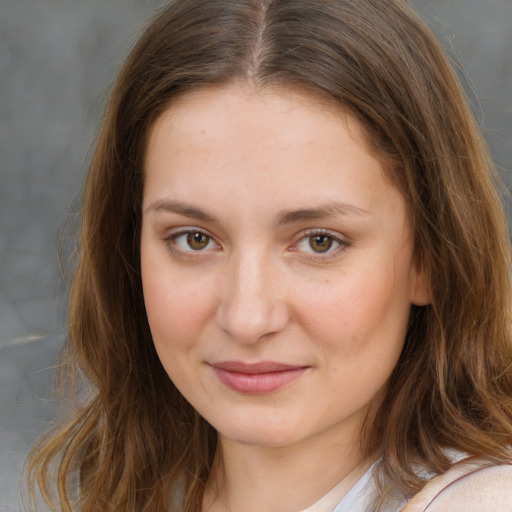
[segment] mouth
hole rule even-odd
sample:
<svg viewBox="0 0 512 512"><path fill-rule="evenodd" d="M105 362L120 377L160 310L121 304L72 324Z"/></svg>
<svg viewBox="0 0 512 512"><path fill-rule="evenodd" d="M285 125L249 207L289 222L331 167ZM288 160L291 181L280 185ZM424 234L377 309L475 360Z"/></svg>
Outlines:
<svg viewBox="0 0 512 512"><path fill-rule="evenodd" d="M245 363L237 361L225 361L211 364L210 365L221 382L229 388L237 392L245 394L265 394L274 392L299 379L307 370L308 366L289 365L275 362L267 361L255 363Z"/></svg>

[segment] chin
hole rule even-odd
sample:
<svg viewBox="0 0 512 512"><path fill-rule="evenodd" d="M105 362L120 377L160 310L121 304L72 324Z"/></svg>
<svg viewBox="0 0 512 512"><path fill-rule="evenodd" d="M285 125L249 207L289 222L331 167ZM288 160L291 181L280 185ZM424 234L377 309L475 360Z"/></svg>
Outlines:
<svg viewBox="0 0 512 512"><path fill-rule="evenodd" d="M233 421L228 425L220 425L216 429L220 436L228 439L233 442L249 446L255 446L271 448L277 448L292 445L301 440L307 434L303 434L291 425L277 425L267 421L263 422L254 421L249 424L241 424L235 425Z"/></svg>
<svg viewBox="0 0 512 512"><path fill-rule="evenodd" d="M230 439L230 441L245 445L266 448L282 448L294 444L294 439L287 435L281 435L274 432L267 435L261 432L256 432L252 433L235 433L232 435L226 435L219 433L224 437Z"/></svg>

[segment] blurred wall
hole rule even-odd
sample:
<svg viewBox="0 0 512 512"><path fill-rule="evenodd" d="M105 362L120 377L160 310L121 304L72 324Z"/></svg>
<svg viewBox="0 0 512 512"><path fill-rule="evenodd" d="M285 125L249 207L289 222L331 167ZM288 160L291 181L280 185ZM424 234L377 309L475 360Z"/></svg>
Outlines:
<svg viewBox="0 0 512 512"><path fill-rule="evenodd" d="M66 219L76 226L76 219L68 216L69 207L78 196L103 105L114 76L128 50L144 24L165 2L161 0L0 0L0 343L37 335L53 334L64 329L66 283L60 272L57 257L57 243L60 228ZM420 11L454 57L464 65L471 80L464 81L496 161L502 167L506 183L511 184L508 173L512 165L512 0L413 0L411 4Z"/></svg>

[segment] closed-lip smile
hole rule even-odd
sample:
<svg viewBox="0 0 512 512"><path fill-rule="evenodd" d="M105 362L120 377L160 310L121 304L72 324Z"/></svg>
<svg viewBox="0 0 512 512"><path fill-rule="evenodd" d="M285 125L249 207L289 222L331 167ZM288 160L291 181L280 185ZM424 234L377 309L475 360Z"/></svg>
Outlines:
<svg viewBox="0 0 512 512"><path fill-rule="evenodd" d="M306 365L293 365L270 361L264 361L253 363L247 363L239 361L223 361L210 364L220 381L229 388L237 392L245 394L265 394L277 391L288 384L300 378L309 367Z"/></svg>

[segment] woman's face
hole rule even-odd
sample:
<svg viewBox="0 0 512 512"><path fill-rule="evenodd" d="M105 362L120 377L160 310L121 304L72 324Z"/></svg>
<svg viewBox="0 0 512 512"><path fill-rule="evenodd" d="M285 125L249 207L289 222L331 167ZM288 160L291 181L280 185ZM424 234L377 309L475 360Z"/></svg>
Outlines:
<svg viewBox="0 0 512 512"><path fill-rule="evenodd" d="M259 92L234 86L197 91L176 102L157 120L151 131L146 155L141 246L143 288L149 323L157 352L170 378L191 404L223 437L239 443L273 447L291 445L329 432L336 440L357 439L364 417L379 400L403 346L411 303L423 303L427 300L426 284L414 265L412 240L404 200L385 174L379 161L368 152L356 121L301 94L283 90Z"/></svg>

